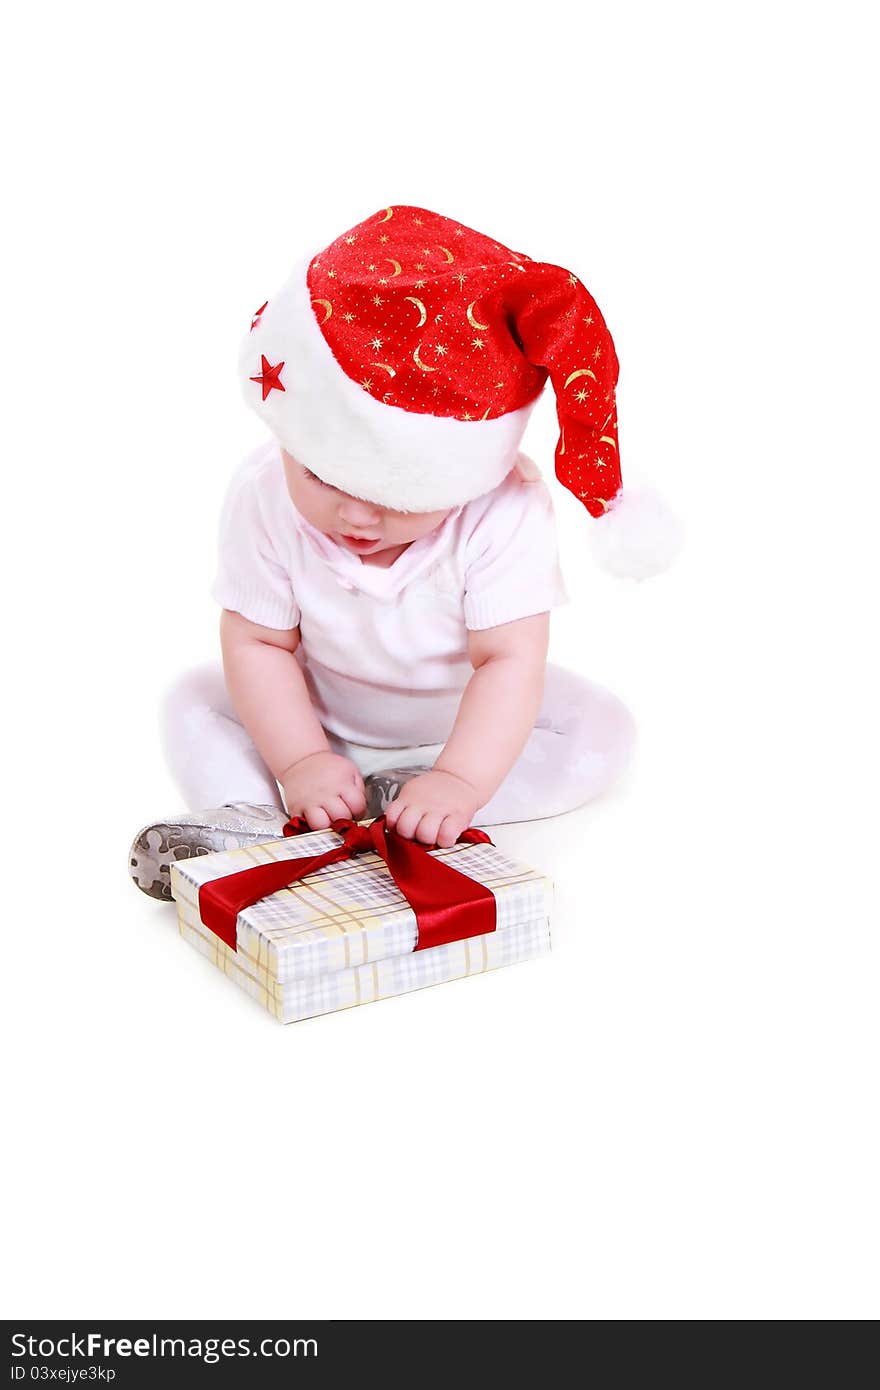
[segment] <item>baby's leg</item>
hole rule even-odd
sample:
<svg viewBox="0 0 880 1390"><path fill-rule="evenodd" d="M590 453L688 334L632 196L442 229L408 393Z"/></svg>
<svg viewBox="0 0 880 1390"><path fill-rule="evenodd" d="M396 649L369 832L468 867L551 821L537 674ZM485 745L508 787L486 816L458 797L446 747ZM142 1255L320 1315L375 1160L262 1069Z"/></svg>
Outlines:
<svg viewBox="0 0 880 1390"><path fill-rule="evenodd" d="M548 663L542 704L536 724L521 755L494 796L473 818L473 825L482 826L543 818L568 812L598 796L615 780L629 759L635 739L635 722L626 707L610 692L563 668Z"/></svg>
<svg viewBox="0 0 880 1390"><path fill-rule="evenodd" d="M221 806L234 800L284 809L279 787L236 715L227 692L221 663L209 663L184 673L166 691L161 702L160 717L161 741L168 768L189 811Z"/></svg>

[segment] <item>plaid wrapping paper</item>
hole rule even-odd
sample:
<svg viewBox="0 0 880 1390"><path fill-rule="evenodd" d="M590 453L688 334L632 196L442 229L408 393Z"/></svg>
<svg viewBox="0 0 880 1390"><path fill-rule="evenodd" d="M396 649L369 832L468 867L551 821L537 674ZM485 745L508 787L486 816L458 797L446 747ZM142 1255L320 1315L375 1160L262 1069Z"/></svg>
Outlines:
<svg viewBox="0 0 880 1390"><path fill-rule="evenodd" d="M504 856L494 845L464 844L430 852L491 889L497 903L496 932L414 953L418 930L414 914L379 856L371 852L328 866L242 911L237 920L237 951L232 951L199 920L198 895L202 883L262 862L310 857L337 846L340 837L331 831L319 831L254 846L191 858L172 865L171 880L181 934L283 1022L294 1021L525 960L548 951L552 883L547 877Z"/></svg>
<svg viewBox="0 0 880 1390"><path fill-rule="evenodd" d="M548 917L493 933L302 980L291 981L283 985L264 972L255 972L252 961L233 951L194 916L185 906L181 906L178 917L180 934L282 1023L294 1022L510 965L546 954L551 949Z"/></svg>

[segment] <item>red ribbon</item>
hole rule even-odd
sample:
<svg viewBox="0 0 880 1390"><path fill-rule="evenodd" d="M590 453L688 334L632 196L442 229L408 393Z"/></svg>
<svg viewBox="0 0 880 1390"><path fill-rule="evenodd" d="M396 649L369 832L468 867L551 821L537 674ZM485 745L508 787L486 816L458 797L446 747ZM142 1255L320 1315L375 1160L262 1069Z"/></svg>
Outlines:
<svg viewBox="0 0 880 1390"><path fill-rule="evenodd" d="M340 845L319 855L258 865L205 883L199 889L199 912L202 922L233 950L237 950L236 925L240 911L329 864L342 861L364 852L374 851L384 860L394 881L415 913L418 931L416 951L495 931L496 925L496 901L491 890L441 860L432 857L427 846L403 838L387 826L383 815L365 826L348 819L334 820L331 828L344 837ZM470 827L458 837L458 842L493 843L484 832ZM285 836L310 830L303 820L295 817L284 826Z"/></svg>

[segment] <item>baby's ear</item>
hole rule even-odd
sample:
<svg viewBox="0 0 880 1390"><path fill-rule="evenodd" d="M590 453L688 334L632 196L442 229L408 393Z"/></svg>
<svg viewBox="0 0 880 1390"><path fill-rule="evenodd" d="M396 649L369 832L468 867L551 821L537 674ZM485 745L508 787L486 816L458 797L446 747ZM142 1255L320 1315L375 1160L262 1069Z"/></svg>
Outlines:
<svg viewBox="0 0 880 1390"><path fill-rule="evenodd" d="M520 479L525 482L533 482L541 479L542 475L540 470L534 462L534 461L524 454L520 453L517 458L513 471L517 474Z"/></svg>

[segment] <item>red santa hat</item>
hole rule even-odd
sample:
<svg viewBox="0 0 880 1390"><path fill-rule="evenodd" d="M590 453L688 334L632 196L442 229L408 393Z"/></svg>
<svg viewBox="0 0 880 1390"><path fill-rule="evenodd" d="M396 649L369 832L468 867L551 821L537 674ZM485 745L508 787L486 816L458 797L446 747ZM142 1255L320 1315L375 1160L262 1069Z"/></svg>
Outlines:
<svg viewBox="0 0 880 1390"><path fill-rule="evenodd" d="M619 366L613 341L595 300L572 272L515 251L451 218L418 207L390 205L353 227L316 254L302 259L282 289L255 312L240 354L240 378L245 397L288 453L329 484L395 510L424 512L456 507L495 488L514 466L528 418L548 378L555 392L560 434L555 453L556 476L600 523L602 560L611 571L642 578L666 566L679 544L677 525L654 495L622 493L615 391Z"/></svg>

